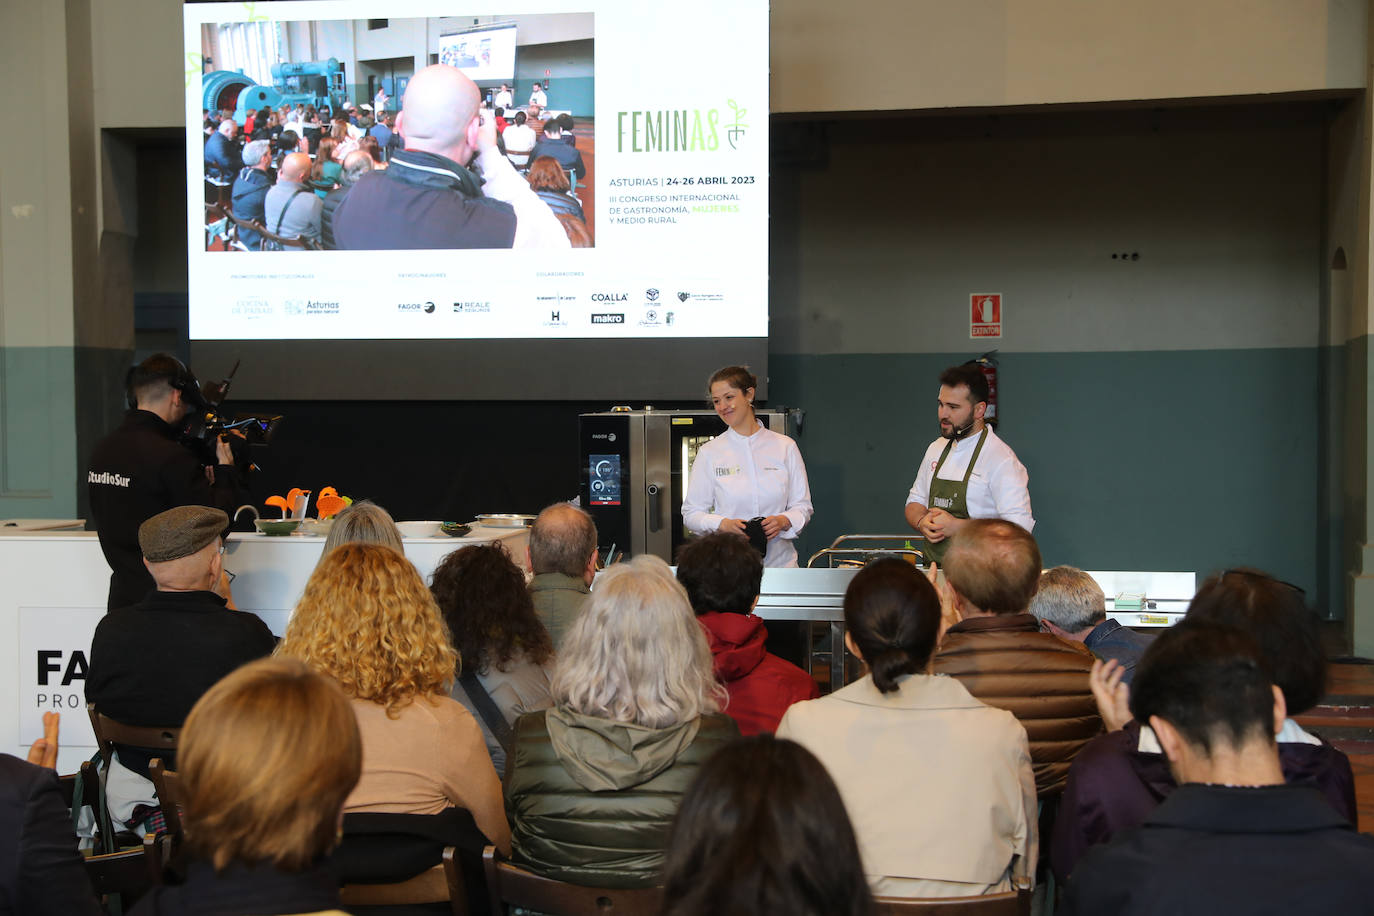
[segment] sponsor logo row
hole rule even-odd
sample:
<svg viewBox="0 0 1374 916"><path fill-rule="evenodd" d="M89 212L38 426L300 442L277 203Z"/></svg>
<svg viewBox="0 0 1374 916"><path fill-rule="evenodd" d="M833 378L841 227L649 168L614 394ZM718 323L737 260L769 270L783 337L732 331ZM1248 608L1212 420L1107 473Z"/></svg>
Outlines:
<svg viewBox="0 0 1374 916"><path fill-rule="evenodd" d="M627 323L629 294L621 292L599 292L590 294L587 301L602 306L621 307L622 311L592 312L588 317L589 323L595 325ZM341 302L309 299L287 299L282 305L282 313L288 316L319 316L340 314ZM577 308L577 296L555 293L537 295L534 300L549 307L549 318L543 323L566 326L572 310ZM638 317L638 325L673 325L676 313L657 305L662 295L658 289L650 288L645 291L646 307ZM275 305L262 298L238 299L231 308L231 315L249 320L273 317L277 312ZM431 314L449 311L445 304L427 300L395 303L399 313ZM491 301L452 301L451 312L465 314L491 313ZM680 303L724 301L722 294L681 291L676 294Z"/></svg>

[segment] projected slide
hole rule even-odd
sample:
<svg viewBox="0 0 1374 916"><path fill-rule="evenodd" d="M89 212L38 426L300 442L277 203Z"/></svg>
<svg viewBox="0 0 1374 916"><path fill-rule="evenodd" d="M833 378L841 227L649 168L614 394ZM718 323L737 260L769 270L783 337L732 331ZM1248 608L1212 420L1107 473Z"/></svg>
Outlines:
<svg viewBox="0 0 1374 916"><path fill-rule="evenodd" d="M440 36L439 62L458 68L474 81L511 80L515 74L516 28L477 29Z"/></svg>
<svg viewBox="0 0 1374 916"><path fill-rule="evenodd" d="M768 6L763 0L705 0L689 5L597 0L462 4L429 0L312 0L304 2L186 4L185 21L190 336L203 341L550 338L765 338L768 324Z"/></svg>

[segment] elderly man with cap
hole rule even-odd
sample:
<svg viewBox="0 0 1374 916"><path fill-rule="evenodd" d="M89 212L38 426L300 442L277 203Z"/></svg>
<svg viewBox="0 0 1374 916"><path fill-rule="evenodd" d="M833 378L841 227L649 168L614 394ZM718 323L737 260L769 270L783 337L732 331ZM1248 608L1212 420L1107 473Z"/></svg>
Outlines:
<svg viewBox="0 0 1374 916"><path fill-rule="evenodd" d="M98 625L93 638L85 696L101 713L127 725L179 727L199 697L221 678L243 664L272 653L276 640L262 620L253 614L230 609L222 561L222 534L228 526L228 516L221 510L202 506L182 506L157 514L140 525L138 538L145 564L157 587L135 605L109 612ZM110 773L108 793L111 815L120 822L138 824L146 813L135 810L142 805L155 806L147 779L147 764L155 752L119 745L116 765Z"/></svg>

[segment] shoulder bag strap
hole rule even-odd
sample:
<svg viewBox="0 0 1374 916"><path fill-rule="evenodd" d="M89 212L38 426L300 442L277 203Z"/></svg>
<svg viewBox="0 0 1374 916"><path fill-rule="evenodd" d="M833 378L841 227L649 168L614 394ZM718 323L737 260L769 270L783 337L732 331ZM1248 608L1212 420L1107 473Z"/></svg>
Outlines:
<svg viewBox="0 0 1374 916"><path fill-rule="evenodd" d="M274 234L280 236L280 227L286 213L298 195L307 192L307 189L297 189L288 200L281 210L274 230Z"/></svg>
<svg viewBox="0 0 1374 916"><path fill-rule="evenodd" d="M465 671L457 680L472 701L483 721L509 757L512 753L514 736L513 731L489 694L483 686L477 676L469 671Z"/></svg>

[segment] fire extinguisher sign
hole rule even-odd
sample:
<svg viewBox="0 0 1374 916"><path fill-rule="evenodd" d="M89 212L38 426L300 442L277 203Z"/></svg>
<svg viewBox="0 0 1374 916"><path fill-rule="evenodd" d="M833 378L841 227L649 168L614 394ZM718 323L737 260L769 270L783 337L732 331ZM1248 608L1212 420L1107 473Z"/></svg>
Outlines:
<svg viewBox="0 0 1374 916"><path fill-rule="evenodd" d="M970 295L970 339L998 338L1002 337L1002 293L975 293Z"/></svg>

